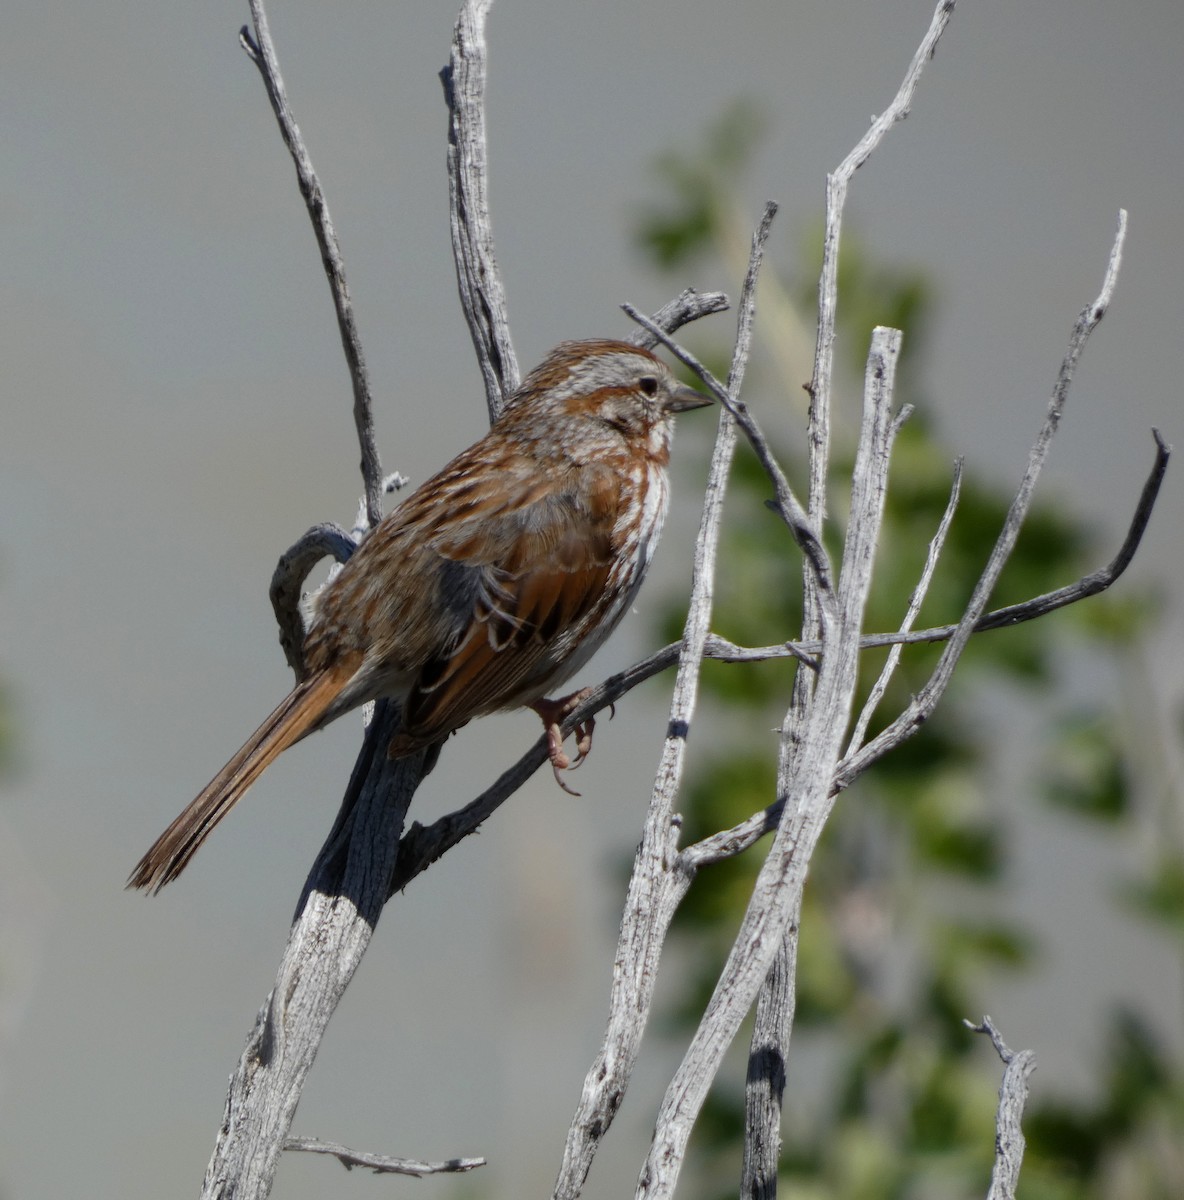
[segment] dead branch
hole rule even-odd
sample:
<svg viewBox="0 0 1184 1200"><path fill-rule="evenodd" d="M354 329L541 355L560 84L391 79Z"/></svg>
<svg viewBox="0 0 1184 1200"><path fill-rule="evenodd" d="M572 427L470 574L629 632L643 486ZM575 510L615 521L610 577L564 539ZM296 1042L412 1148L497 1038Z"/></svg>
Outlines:
<svg viewBox="0 0 1184 1200"><path fill-rule="evenodd" d="M996 1121L996 1153L987 1200L1014 1200L1025 1147L1021 1123L1029 1092L1029 1079L1038 1064L1033 1050L1013 1052L1004 1042L988 1015L977 1025L965 1020L966 1027L974 1032L987 1034L1005 1067L1000 1089Z"/></svg>
<svg viewBox="0 0 1184 1200"><path fill-rule="evenodd" d="M308 209L332 295L344 351L353 387L355 425L359 439L368 528L378 523L382 514L383 475L375 438L372 403L367 368L353 313L353 309L338 241L323 192L287 97L262 0L249 0L255 32L254 38L245 25L240 31L240 43L260 72L285 143L293 159L301 193Z"/></svg>
<svg viewBox="0 0 1184 1200"><path fill-rule="evenodd" d="M758 876L738 934L702 1018L659 1108L654 1136L638 1185L638 1198L671 1196L683 1162L690 1132L725 1053L764 982L790 928L807 867L833 801L829 782L850 714L858 667L860 624L871 580L871 569L882 516L892 425L890 406L895 365L900 343L899 332L879 328L874 334L865 381L864 414L853 480L851 514L838 582L834 619L824 633L825 644L806 725L796 733L799 748L794 755L794 807L788 807Z"/></svg>
<svg viewBox="0 0 1184 1200"><path fill-rule="evenodd" d="M842 777L852 779L910 735L929 717L947 688L956 665L987 604L1015 544L1030 507L1039 476L1062 416L1070 385L1088 338L1106 313L1116 285L1127 224L1127 213L1120 209L1117 233L1112 247L1102 288L1096 300L1081 312L1071 334L1069 346L1054 385L1046 416L1030 451L1027 467L997 540L960 621L955 628L929 680L905 710L886 729L845 760Z"/></svg>
<svg viewBox="0 0 1184 1200"><path fill-rule="evenodd" d="M464 0L455 27L449 64L440 73L450 117L447 159L452 243L460 298L484 382L491 424L501 412L505 397L517 387L520 375L510 335L505 290L496 258L487 195L485 105L486 55L484 24L493 0Z"/></svg>
<svg viewBox="0 0 1184 1200"><path fill-rule="evenodd" d="M819 311L814 370L808 390L811 400L809 428L810 461L809 514L820 527L824 520L829 467L830 415L838 293L838 267L842 220L849 186L854 174L868 159L894 125L907 117L923 70L932 57L954 11L954 0L939 0L928 29L916 51L897 94L882 114L874 119L868 131L826 181L826 213L822 268L819 280Z"/></svg>
<svg viewBox="0 0 1184 1200"><path fill-rule="evenodd" d="M348 1171L357 1166L365 1167L377 1174L399 1174L417 1177L443 1173L463 1173L488 1164L485 1158L459 1158L433 1162L355 1151L338 1143L308 1138L288 1138L284 1144L284 1151L304 1152L329 1155L337 1158Z"/></svg>
<svg viewBox="0 0 1184 1200"><path fill-rule="evenodd" d="M955 464L954 476L949 499L937 529L929 544L926 559L921 576L910 597L899 633L908 633L920 610L936 569L937 563L952 523L960 493L963 461L960 457ZM903 647L902 642L896 642L891 648L883 669L871 689L848 742L848 754L861 745L872 716L883 697L899 662Z"/></svg>
<svg viewBox="0 0 1184 1200"><path fill-rule="evenodd" d="M684 768L686 741L694 715L703 651L711 616L715 564L726 483L737 437L730 409L721 412L697 540L690 599L671 702L669 722L640 845L636 853L620 934L610 997L608 1025L601 1050L587 1072L581 1097L567 1134L562 1162L553 1192L555 1198L579 1196L594 1157L624 1095L638 1054L656 984L658 961L669 924L691 878L667 871L676 851L678 830L673 807ZM729 395L739 391L750 350L757 280L776 206L769 203L754 237L738 312L737 332L728 382ZM658 326L641 322L656 337L664 333Z"/></svg>

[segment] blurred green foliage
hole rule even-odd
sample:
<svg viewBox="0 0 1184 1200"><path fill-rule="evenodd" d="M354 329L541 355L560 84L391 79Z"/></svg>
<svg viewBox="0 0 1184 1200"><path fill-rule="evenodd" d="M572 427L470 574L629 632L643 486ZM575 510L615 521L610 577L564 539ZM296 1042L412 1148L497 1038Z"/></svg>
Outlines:
<svg viewBox="0 0 1184 1200"><path fill-rule="evenodd" d="M1144 798L1110 701L1070 702L1062 688L1062 661L1084 655L1120 667L1154 614L1153 604L1123 589L1060 611L1051 618L974 638L952 689L931 721L841 798L811 868L801 924L795 1028L788 1073L782 1184L796 1200L916 1200L985 1196L993 1154L994 1113L1001 1068L986 1040L965 1030L963 1018L981 1016L984 981L1038 967L1039 946L1009 898L1009 819L992 793L993 762L1010 752L994 741L977 692L1025 709L1044 774L1026 784L1057 821L1082 822L1129 839ZM1096 1084L1086 1095L1031 1101L1025 1123L1029 1144L1019 1193L1026 1200L1157 1200L1184 1196L1184 1069L1147 1021L1124 1009L1095 1040ZM857 395L871 327L889 325L905 331L895 400L917 406L896 445L867 630L896 629L948 499L953 461L925 416L933 409L919 389L934 301L932 284L916 272L883 266L847 232L840 264L838 383L846 396ZM682 800L686 842L734 824L774 799L775 730L787 705L794 666L783 661L748 665L704 664L702 696L718 731L707 748L697 743ZM685 271L692 259L723 258L737 279L736 248L748 246L738 195L745 164L759 140L759 121L742 105L725 114L694 153L668 155L659 163L659 197L638 222L638 240L656 266ZM771 487L744 446L736 459L717 579L714 630L744 645L782 643L800 629L800 563L779 521L763 507ZM735 932L759 866L759 848L705 872L682 905L673 936L692 978L667 1020L680 1029L697 1021ZM967 464L958 511L918 624L957 620L1000 527L1012 495ZM1066 509L1043 500L1034 507L991 605L1011 603L1071 582L1104 558L1089 529ZM1172 824L1122 895L1129 911L1164 933L1169 969L1180 971L1184 938L1184 854L1177 825ZM696 1129L694 1178L703 1196L736 1194L742 1132L741 1065L731 1085L722 1080ZM767 255L762 295L809 325L815 312L820 231L814 232L792 278L776 279L776 253ZM939 649L908 648L879 711L894 715L926 679ZM832 456L832 525L841 523L853 453L852 414L838 407ZM747 400L760 415L783 412L803 380L775 377L753 365ZM680 637L684 609L673 602L662 621L664 638ZM803 460L791 445L781 447L781 460L804 481ZM883 663L883 652L865 655L865 691Z"/></svg>

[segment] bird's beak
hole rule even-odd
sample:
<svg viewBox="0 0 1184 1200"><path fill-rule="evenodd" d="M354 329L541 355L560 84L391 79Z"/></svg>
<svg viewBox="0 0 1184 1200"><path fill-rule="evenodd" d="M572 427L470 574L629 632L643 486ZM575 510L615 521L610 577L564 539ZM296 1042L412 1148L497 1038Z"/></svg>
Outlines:
<svg viewBox="0 0 1184 1200"><path fill-rule="evenodd" d="M681 412L706 406L712 403L712 398L705 395L685 385L680 385L671 392L664 406L667 412Z"/></svg>

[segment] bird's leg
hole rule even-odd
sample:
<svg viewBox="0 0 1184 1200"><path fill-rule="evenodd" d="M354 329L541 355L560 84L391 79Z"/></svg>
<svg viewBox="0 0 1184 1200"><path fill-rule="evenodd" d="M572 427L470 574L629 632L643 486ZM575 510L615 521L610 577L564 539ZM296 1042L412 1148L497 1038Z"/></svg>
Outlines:
<svg viewBox="0 0 1184 1200"><path fill-rule="evenodd" d="M553 768L556 780L563 789L573 795L580 795L565 783L559 771L577 768L590 753L595 725L595 719L590 717L575 726L577 756L574 760L569 758L563 747L562 723L590 693L591 689L586 688L561 698L553 700L544 698L529 705L541 718L546 729L549 759Z"/></svg>

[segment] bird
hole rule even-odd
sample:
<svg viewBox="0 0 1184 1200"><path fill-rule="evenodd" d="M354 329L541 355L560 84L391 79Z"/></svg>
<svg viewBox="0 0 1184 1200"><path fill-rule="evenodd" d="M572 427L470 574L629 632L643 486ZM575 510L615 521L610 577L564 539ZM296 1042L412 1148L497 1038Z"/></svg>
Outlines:
<svg viewBox="0 0 1184 1200"><path fill-rule="evenodd" d="M602 339L561 342L512 392L490 430L382 518L311 604L298 683L211 781L165 830L132 871L127 886L155 893L178 876L217 824L282 751L351 710L380 697L397 701L401 714L387 753L397 759L438 743L474 717L527 706L542 718L555 779L570 792L559 773L582 762L591 746L592 720L578 727L575 760L564 752L561 725L586 692L548 700L548 695L584 666L634 603L669 509L668 469L675 414L710 404L710 398L682 383L660 358L630 342Z"/></svg>

